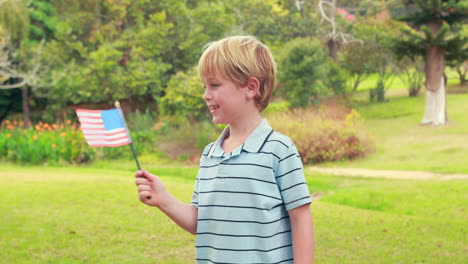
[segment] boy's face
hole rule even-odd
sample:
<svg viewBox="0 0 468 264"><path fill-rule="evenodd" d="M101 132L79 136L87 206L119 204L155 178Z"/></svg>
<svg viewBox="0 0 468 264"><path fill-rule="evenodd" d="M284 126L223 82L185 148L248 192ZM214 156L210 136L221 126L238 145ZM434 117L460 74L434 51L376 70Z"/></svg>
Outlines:
<svg viewBox="0 0 468 264"><path fill-rule="evenodd" d="M205 86L205 92L203 97L213 117L213 122L216 124L231 124L234 122L239 121L249 113L245 112L248 108L248 101L246 95L246 87L240 87L228 79L218 74L216 75L203 77L203 82Z"/></svg>

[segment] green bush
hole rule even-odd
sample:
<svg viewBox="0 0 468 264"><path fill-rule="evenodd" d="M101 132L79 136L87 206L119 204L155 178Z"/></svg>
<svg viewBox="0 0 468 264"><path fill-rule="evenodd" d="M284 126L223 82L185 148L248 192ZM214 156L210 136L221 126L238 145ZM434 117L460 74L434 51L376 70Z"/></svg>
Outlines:
<svg viewBox="0 0 468 264"><path fill-rule="evenodd" d="M203 121L195 122L191 123L189 122L176 127L170 127L164 134L160 136L158 147L162 152L167 154L170 158L177 158L185 160L188 159L195 161L199 158L205 146L210 143L216 140L226 126L227 125L214 125L211 121Z"/></svg>
<svg viewBox="0 0 468 264"><path fill-rule="evenodd" d="M384 102L385 100L385 85L383 80L379 78L379 80L378 80L375 88L371 89L369 89L369 99L371 102L375 101L380 102Z"/></svg>
<svg viewBox="0 0 468 264"><path fill-rule="evenodd" d="M322 66L327 63L328 55L322 44L318 40L306 39L295 39L285 45L279 60L279 65L278 78L281 84L280 90L280 94L295 106L304 107L311 104L316 97L327 93L325 87L319 82L327 76L327 68Z"/></svg>
<svg viewBox="0 0 468 264"><path fill-rule="evenodd" d="M354 109L346 114L337 114L323 109L315 110L309 109L295 109L290 111L269 116L268 119L274 129L288 136L294 141L300 155L304 164L310 164L328 161L349 160L362 157L368 152L372 150L371 143L358 127L359 114Z"/></svg>
<svg viewBox="0 0 468 264"><path fill-rule="evenodd" d="M345 93L345 86L348 75L347 71L339 65L331 60L323 44L317 39L295 39L285 45L279 60L279 67L278 77L280 84L279 93L293 105L297 107L304 107L316 103L321 96L329 95L330 91L338 95Z"/></svg>
<svg viewBox="0 0 468 264"><path fill-rule="evenodd" d="M68 124L50 124L40 122L28 129L23 129L21 124L18 122L5 121L4 125L0 129L0 160L24 164L77 164L90 162L96 159L116 159L125 158L132 159L132 153L128 147L124 146L113 148L104 147L100 148L89 147L79 127L68 122ZM131 134L137 153L146 153L154 150L154 132L150 131L137 131Z"/></svg>
<svg viewBox="0 0 468 264"><path fill-rule="evenodd" d="M148 131L153 129L157 119L157 112L155 111L151 111L151 110L147 108L146 110L142 111L136 110L135 112L127 114L125 117L127 125L130 131Z"/></svg>
<svg viewBox="0 0 468 264"><path fill-rule="evenodd" d="M350 75L348 71L337 63L330 59L329 59L327 64L328 68L328 73L327 77L323 81L326 86L332 90L335 95L344 95L346 92L346 85L347 81L350 77Z"/></svg>
<svg viewBox="0 0 468 264"><path fill-rule="evenodd" d="M88 148L85 140L80 130L72 125L54 124L52 125L40 122L28 129L23 129L21 124L15 121L11 122L7 120L0 131L0 152L4 154L0 157L3 160L19 163L38 164L50 163L54 164L62 162L71 163L81 163L90 161L95 157L96 153L93 149Z"/></svg>
<svg viewBox="0 0 468 264"><path fill-rule="evenodd" d="M187 72L179 72L172 77L169 81L165 96L160 100L160 110L163 118L169 120L172 124L179 125L189 122L201 121L211 117L209 110L206 106L206 104L203 99L203 94L204 92L203 85L197 74L197 67L193 67Z"/></svg>

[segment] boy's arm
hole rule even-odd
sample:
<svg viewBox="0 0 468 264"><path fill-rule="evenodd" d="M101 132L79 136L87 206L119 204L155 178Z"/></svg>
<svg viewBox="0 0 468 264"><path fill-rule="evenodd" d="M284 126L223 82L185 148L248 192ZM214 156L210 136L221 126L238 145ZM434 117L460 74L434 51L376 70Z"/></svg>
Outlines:
<svg viewBox="0 0 468 264"><path fill-rule="evenodd" d="M192 234L196 234L198 209L194 206L190 204L184 203L178 200L167 191L159 177L151 174L145 170L141 170L136 173L137 178L135 182L138 187L139 197L142 202L148 205L157 207L174 221L179 226Z"/></svg>
<svg viewBox="0 0 468 264"><path fill-rule="evenodd" d="M309 204L306 204L290 210L289 213L291 221L292 231L293 246L294 262L296 264L310 264L314 263L315 244L314 239L314 234L313 223L311 214Z"/></svg>

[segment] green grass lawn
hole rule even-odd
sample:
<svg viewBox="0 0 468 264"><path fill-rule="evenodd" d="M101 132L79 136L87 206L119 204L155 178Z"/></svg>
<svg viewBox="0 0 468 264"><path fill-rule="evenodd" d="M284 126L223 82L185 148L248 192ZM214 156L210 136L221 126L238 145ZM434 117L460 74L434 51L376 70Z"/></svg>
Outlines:
<svg viewBox="0 0 468 264"><path fill-rule="evenodd" d="M444 173L468 173L468 94L449 94L447 100L447 109L449 120L447 125L436 127L419 125L423 116L425 105L424 96L414 98L406 97L391 97L388 102L380 103L359 103L355 107L361 115L363 120L363 129L372 141L375 147L375 151L364 158L350 162L337 162L324 164L321 166L353 167L375 169L408 170L428 171Z"/></svg>
<svg viewBox="0 0 468 264"><path fill-rule="evenodd" d="M71 167L67 168L25 167L4 164L0 166L0 231L0 263L194 263L194 237L179 228L158 210L146 206L138 201L133 176L134 164L115 163L103 168ZM317 264L370 263L428 263L446 264L465 263L468 244L466 234L468 181L423 181L353 178L307 174L308 183L314 198L312 209L315 224ZM160 175L171 192L183 201L189 201L196 172L195 167L150 167Z"/></svg>
<svg viewBox="0 0 468 264"><path fill-rule="evenodd" d="M397 75L393 75L388 79L387 86L388 84L387 90L387 94L391 95L393 91L397 90L401 92L401 94L407 94L407 84ZM360 92L375 88L379 77L377 73L374 73L369 75L366 79L364 79L358 87L357 91ZM460 82L459 77L456 71L449 67L446 67L445 72L447 76L448 80L448 86L458 86Z"/></svg>
<svg viewBox="0 0 468 264"><path fill-rule="evenodd" d="M173 263L194 263L194 237L179 228L158 210L146 206L138 201L133 177L135 165L133 160L106 161L101 159L86 167L73 166L56 168L20 166L0 163L0 263ZM383 264L407 263L466 264L468 247L467 228L468 180L399 180L347 177L313 174L306 169L307 182L314 199L312 207L316 233L316 264L376 263ZM374 141L375 151L362 159L352 161L328 163L319 166L353 167L374 169L415 170L450 173L468 173L468 94L448 94L449 124L439 127L419 126L424 110L424 96L413 98L401 96L403 90L393 87L394 93L386 103L361 103L354 105L362 117L362 130ZM195 165L183 165L164 156L147 154L140 156L140 163L148 170L162 177L168 189L181 200L189 202L197 169ZM279 109L286 108L278 104Z"/></svg>

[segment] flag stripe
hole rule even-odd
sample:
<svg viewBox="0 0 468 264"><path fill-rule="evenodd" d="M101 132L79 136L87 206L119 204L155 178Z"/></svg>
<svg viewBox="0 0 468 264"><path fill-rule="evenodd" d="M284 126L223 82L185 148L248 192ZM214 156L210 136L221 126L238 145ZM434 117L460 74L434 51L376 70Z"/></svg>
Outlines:
<svg viewBox="0 0 468 264"><path fill-rule="evenodd" d="M77 115L80 117L85 117L96 118L100 118L101 114L99 110L99 112L92 112L82 111L78 112L77 110Z"/></svg>
<svg viewBox="0 0 468 264"><path fill-rule="evenodd" d="M81 123L102 123L102 119L98 118L90 117L81 117L80 120Z"/></svg>
<svg viewBox="0 0 468 264"><path fill-rule="evenodd" d="M104 146L111 147L115 147L129 144L128 140L122 140L118 141L88 141L88 143L90 146L99 147Z"/></svg>
<svg viewBox="0 0 468 264"><path fill-rule="evenodd" d="M101 134L107 135L124 134L126 133L126 130L123 128L119 129L116 129L104 131L104 133L101 132L103 131L89 131L83 134L88 135L103 135Z"/></svg>
<svg viewBox="0 0 468 264"><path fill-rule="evenodd" d="M104 124L100 123L102 124L96 124L82 123L81 125L82 129L93 128L100 128L104 129L104 127L105 129Z"/></svg>
<svg viewBox="0 0 468 264"><path fill-rule="evenodd" d="M123 134L116 134L114 135L104 135L106 136L100 135L85 135L85 138L88 140L98 139L103 140L111 140L122 139L126 139L127 137L127 135Z"/></svg>
<svg viewBox="0 0 468 264"><path fill-rule="evenodd" d="M84 114L88 113L92 114L95 113L100 114L102 110L98 110L82 109L77 109L76 112L79 113L84 113Z"/></svg>
<svg viewBox="0 0 468 264"><path fill-rule="evenodd" d="M120 109L100 110L77 109L76 112L81 125L82 131L87 142L90 146L99 147L103 146L112 147L116 147L132 143L127 129L124 121Z"/></svg>
<svg viewBox="0 0 468 264"><path fill-rule="evenodd" d="M127 136L125 134L120 132L121 133L116 133L104 134L104 135L101 133L84 133L85 136L99 136L104 138L105 137L109 137L117 135Z"/></svg>

